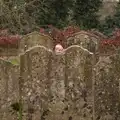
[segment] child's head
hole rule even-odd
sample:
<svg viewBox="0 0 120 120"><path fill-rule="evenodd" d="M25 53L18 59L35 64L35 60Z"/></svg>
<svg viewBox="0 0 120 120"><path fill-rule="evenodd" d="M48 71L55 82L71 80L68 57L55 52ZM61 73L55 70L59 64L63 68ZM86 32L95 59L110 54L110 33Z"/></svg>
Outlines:
<svg viewBox="0 0 120 120"><path fill-rule="evenodd" d="M62 52L64 49L61 44L57 44L55 47L55 52Z"/></svg>

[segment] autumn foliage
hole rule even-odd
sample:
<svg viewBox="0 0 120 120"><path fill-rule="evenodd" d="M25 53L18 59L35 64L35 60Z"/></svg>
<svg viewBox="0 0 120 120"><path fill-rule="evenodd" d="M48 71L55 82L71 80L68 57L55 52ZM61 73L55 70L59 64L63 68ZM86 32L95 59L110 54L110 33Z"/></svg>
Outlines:
<svg viewBox="0 0 120 120"><path fill-rule="evenodd" d="M119 47L120 45L120 30L116 30L115 32L114 30L113 36L110 38L101 40L101 46L107 46L105 45L109 46L107 45L111 46L114 46Z"/></svg>
<svg viewBox="0 0 120 120"><path fill-rule="evenodd" d="M8 30L0 30L0 47L18 47L18 43L20 40L21 36L19 35L10 35L8 32Z"/></svg>
<svg viewBox="0 0 120 120"><path fill-rule="evenodd" d="M54 46L57 44L61 44L65 49L66 47L66 39L74 35L74 33L80 32L80 28L75 26L70 26L66 28L63 30L58 29L52 26L53 25L48 25L47 28L40 28L40 32L39 30L40 33L48 35L52 37L53 38ZM21 38L21 36L19 35L12 35L8 33L8 30L0 30L0 46L5 47L18 47L18 44ZM101 48L100 48L103 52L106 47L107 49L110 48L110 49L114 47L116 47L116 48L120 46L120 30L118 29L113 33L113 37L109 38L101 38L100 44Z"/></svg>
<svg viewBox="0 0 120 120"><path fill-rule="evenodd" d="M52 37L53 39L54 45L59 44L61 44L65 49L66 45L66 40L69 36L70 37L75 33L80 31L80 28L79 27L71 26L68 27L63 30L58 29L52 26L48 26L49 30L50 31L44 31L46 30L42 28L41 27L40 32L48 35Z"/></svg>
<svg viewBox="0 0 120 120"><path fill-rule="evenodd" d="M47 31L47 33L42 27L40 31L40 32L46 34L50 35L53 39L54 41L54 43L55 45L59 43L65 47L66 47L66 39L74 35L74 33L80 32L80 28L79 27L71 26L68 27L63 30L60 30L51 26L50 28L50 32ZM100 43L101 49L106 48L104 47L110 48L114 46L115 47L119 47L120 45L120 31L119 29L115 31L114 30L113 37L109 38L102 38L101 36L101 40ZM93 32L89 31L87 31L91 33ZM94 32L93 33L94 35Z"/></svg>

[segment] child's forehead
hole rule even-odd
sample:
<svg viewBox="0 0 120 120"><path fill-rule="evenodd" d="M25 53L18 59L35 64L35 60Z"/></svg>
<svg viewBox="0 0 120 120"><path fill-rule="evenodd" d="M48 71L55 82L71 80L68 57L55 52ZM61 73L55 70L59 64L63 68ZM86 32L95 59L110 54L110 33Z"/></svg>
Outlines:
<svg viewBox="0 0 120 120"><path fill-rule="evenodd" d="M58 44L54 47L57 48L63 48L61 44Z"/></svg>

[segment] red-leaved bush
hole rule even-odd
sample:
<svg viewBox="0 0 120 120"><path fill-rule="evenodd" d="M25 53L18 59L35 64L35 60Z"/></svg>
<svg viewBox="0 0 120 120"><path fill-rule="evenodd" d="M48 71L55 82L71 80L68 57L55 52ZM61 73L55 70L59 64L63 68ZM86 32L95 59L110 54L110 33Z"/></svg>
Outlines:
<svg viewBox="0 0 120 120"><path fill-rule="evenodd" d="M71 26L68 27L63 30L58 29L50 25L48 26L49 30L49 31L46 30L42 28L40 29L40 33L43 33L48 35L52 37L54 41L52 42L54 42L54 46L57 44L61 44L65 49L66 47L66 40L69 36L70 37L75 33L80 31L79 27Z"/></svg>
<svg viewBox="0 0 120 120"><path fill-rule="evenodd" d="M70 37L74 35L74 33L80 32L80 28L75 26L69 26L63 30L58 29L52 26L53 25L48 25L46 30L45 28L40 28L40 32L39 30L40 33L48 35L53 38L54 46L58 44L61 44L64 48L68 47L66 45L66 40L69 36ZM18 47L18 43L20 40L21 36L19 35L13 35L9 34L7 29L3 30L0 30L0 46L5 47ZM100 45L101 46L100 49L102 51L104 51L104 49L109 49L113 48L113 46L117 48L118 47L120 47L120 29L118 29L113 33L113 37L106 39L108 38L101 38ZM90 33L89 30L88 32Z"/></svg>
<svg viewBox="0 0 120 120"><path fill-rule="evenodd" d="M21 37L20 35L11 35L7 32L9 31L5 29L6 30L0 30L0 46L3 47L18 47L18 43Z"/></svg>
<svg viewBox="0 0 120 120"><path fill-rule="evenodd" d="M118 49L120 46L120 31L118 28L117 30L113 32L113 36L110 38L106 39L102 39L100 42L100 52L103 53L110 53L111 54L117 51L115 50Z"/></svg>
<svg viewBox="0 0 120 120"><path fill-rule="evenodd" d="M71 37L74 33L80 32L80 28L75 26L70 26L68 27L62 31L63 34L65 38Z"/></svg>
<svg viewBox="0 0 120 120"><path fill-rule="evenodd" d="M5 47L9 47L7 46L12 47L10 46L14 47L17 47L18 45L18 41L19 43L20 37L18 36L7 36L5 37L0 37L0 46Z"/></svg>
<svg viewBox="0 0 120 120"><path fill-rule="evenodd" d="M114 32L112 37L110 38L101 40L101 46L106 46L107 45L112 46L110 45L114 46L113 45L117 47L119 47L120 45L120 30L118 30Z"/></svg>

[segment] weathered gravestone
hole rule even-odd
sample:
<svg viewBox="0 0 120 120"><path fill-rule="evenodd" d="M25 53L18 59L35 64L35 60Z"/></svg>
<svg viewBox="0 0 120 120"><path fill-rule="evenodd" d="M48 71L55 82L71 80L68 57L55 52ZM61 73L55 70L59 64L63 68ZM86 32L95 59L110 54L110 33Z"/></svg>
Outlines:
<svg viewBox="0 0 120 120"><path fill-rule="evenodd" d="M52 38L46 35L42 34L38 32L33 32L31 33L26 35L21 38L23 39L21 39L19 44L19 48L20 54L22 51L22 53L30 48L38 45L45 46L46 48L53 49L53 42Z"/></svg>
<svg viewBox="0 0 120 120"><path fill-rule="evenodd" d="M88 50L89 51L94 53L96 57L96 61L98 61L99 57L99 44L100 46L99 42L101 38L98 36L96 36L96 35L89 32L83 31L79 31L81 32L78 32L72 35L74 36L67 38L67 47L71 46L72 45L79 45Z"/></svg>
<svg viewBox="0 0 120 120"><path fill-rule="evenodd" d="M6 61L2 60L0 60L0 120L17 120L18 115L17 114L19 110L18 111L17 106L15 108L15 105L18 105L17 103L19 103L19 79L18 81L19 77L19 67L12 64Z"/></svg>
<svg viewBox="0 0 120 120"><path fill-rule="evenodd" d="M65 114L67 114L67 118L64 120L92 120L93 114L93 101L92 84L92 67L94 62L94 58L93 53L89 52L85 49L77 45L69 47L66 51L65 58L66 63L65 70L65 103L66 107L64 110Z"/></svg>
<svg viewBox="0 0 120 120"><path fill-rule="evenodd" d="M95 53L99 51L99 42L100 38L97 36L91 33L85 31L81 31L76 33L73 35L74 36L68 38L67 41L67 46L76 45L80 45L85 48L91 52Z"/></svg>
<svg viewBox="0 0 120 120"><path fill-rule="evenodd" d="M92 70L93 58L93 54L89 52L81 47L77 45L75 45L70 47L63 53L58 55L52 52L41 46L35 47L27 52L21 56L21 82L22 102L24 107L23 110L23 120L37 120L35 119L44 120L42 119L49 120L72 120L70 119L79 120L92 120L92 105L93 101L92 86Z"/></svg>
<svg viewBox="0 0 120 120"><path fill-rule="evenodd" d="M107 36L100 32L94 29L90 30L92 31L88 31L93 34L94 34L102 39L106 39L107 37Z"/></svg>
<svg viewBox="0 0 120 120"><path fill-rule="evenodd" d="M120 105L119 94L119 90L120 70L120 55L114 55L110 57L103 57L97 64L95 68L95 75L94 88L94 92L95 98L94 96L95 104L94 102L95 116L95 120L119 120L120 118Z"/></svg>
<svg viewBox="0 0 120 120"><path fill-rule="evenodd" d="M41 46L42 47L36 47L30 50L26 51L26 53L25 54L21 56L20 71L21 80L20 85L22 98L23 110L23 120L40 120L45 119L43 118L45 113L47 114L48 109L48 105L50 98L50 90L51 82L49 76L51 70L50 61L51 56L52 52L47 50L46 48Z"/></svg>

